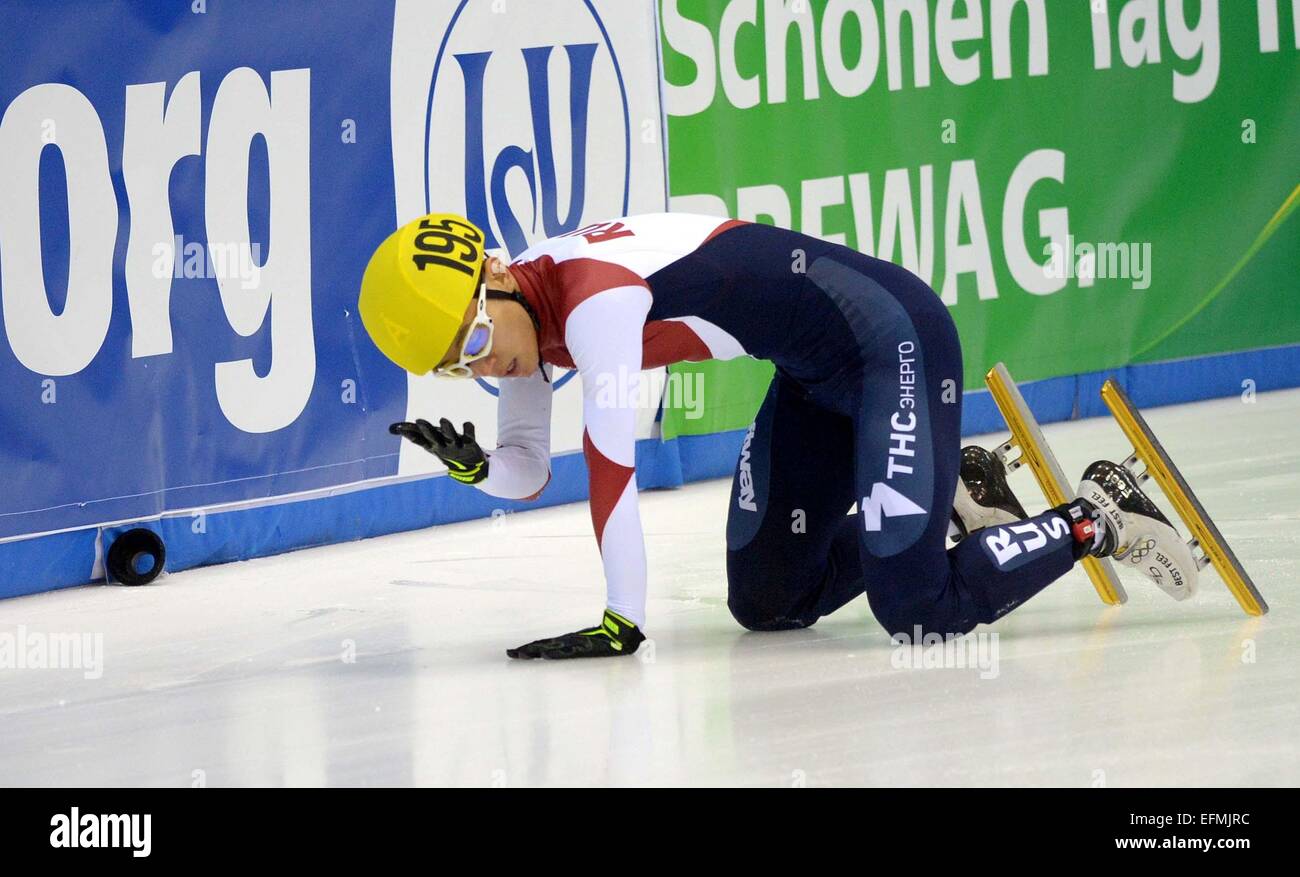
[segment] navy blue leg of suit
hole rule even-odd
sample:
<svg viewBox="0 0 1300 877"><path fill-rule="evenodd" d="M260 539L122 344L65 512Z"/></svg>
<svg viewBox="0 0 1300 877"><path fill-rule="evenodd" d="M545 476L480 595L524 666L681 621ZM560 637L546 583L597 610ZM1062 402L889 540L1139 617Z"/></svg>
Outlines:
<svg viewBox="0 0 1300 877"><path fill-rule="evenodd" d="M962 363L957 333L948 311L934 291L910 273L890 264L842 253L809 265L808 279L832 299L852 329L857 345L845 377L811 392L778 370L745 444L733 482L727 534L729 606L736 620L751 630L804 628L865 592L875 616L889 633L959 634L1000 617L1067 572L1081 552L1063 516L1051 510L1011 526L981 531L949 551L946 536L959 467Z"/></svg>

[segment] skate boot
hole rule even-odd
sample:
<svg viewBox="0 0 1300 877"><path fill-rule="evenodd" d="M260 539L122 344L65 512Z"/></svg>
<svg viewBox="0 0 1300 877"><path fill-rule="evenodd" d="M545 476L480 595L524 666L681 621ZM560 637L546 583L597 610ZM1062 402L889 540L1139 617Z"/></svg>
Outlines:
<svg viewBox="0 0 1300 877"><path fill-rule="evenodd" d="M1199 569L1188 546L1173 526L1141 489L1135 476L1125 467L1106 460L1098 460L1085 470L1071 514L1080 517L1084 514L1090 516L1097 530L1089 553L1094 556L1111 557L1122 565L1140 571L1176 600L1183 600L1195 593ZM1076 520L1076 535L1084 524Z"/></svg>
<svg viewBox="0 0 1300 877"><path fill-rule="evenodd" d="M978 530L989 526L1016 522L1028 516L1008 485L1005 466L995 454L981 447L972 445L962 449L960 471L949 530L949 538L955 542Z"/></svg>

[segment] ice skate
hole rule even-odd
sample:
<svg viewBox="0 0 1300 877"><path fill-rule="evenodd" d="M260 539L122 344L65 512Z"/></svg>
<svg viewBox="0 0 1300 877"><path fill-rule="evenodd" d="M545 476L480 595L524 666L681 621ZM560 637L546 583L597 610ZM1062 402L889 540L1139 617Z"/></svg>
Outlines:
<svg viewBox="0 0 1300 877"><path fill-rule="evenodd" d="M1184 600L1196 592L1198 566L1188 546L1175 528L1141 489L1134 474L1124 466L1100 459L1085 470L1077 496L1091 506L1095 523L1099 523L1091 555L1099 557L1111 557L1120 564L1140 571L1176 600Z"/></svg>
<svg viewBox="0 0 1300 877"><path fill-rule="evenodd" d="M1017 522L1028 516L1010 488L1006 475L1006 467L998 456L984 448L972 445L962 449L961 463L949 535L952 541L957 541L976 531L990 526Z"/></svg>

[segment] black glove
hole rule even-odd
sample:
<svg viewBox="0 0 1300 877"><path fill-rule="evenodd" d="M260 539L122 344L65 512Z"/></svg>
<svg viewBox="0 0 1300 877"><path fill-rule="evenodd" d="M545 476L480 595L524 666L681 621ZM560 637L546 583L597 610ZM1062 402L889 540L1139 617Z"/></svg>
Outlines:
<svg viewBox="0 0 1300 877"><path fill-rule="evenodd" d="M635 624L610 610L606 609L600 626L589 628L565 635L535 641L514 649L507 649L507 655L512 658L527 659L537 658L556 659L604 657L634 654L645 638Z"/></svg>
<svg viewBox="0 0 1300 877"><path fill-rule="evenodd" d="M457 433L449 419L441 418L439 427L435 428L427 420L419 419L414 422L400 422L391 424L389 428L390 433L406 438L439 458L448 468L450 477L466 484L477 484L488 476L488 459L476 441L474 424L465 422L463 434Z"/></svg>

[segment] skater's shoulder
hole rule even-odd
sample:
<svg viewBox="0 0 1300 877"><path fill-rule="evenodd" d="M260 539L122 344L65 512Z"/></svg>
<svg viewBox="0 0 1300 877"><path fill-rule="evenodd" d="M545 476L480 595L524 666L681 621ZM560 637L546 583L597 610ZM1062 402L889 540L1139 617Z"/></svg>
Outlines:
<svg viewBox="0 0 1300 877"><path fill-rule="evenodd" d="M583 259L617 263L630 262L638 266L644 263L657 265L665 259L679 258L691 252L720 232L742 223L728 218L696 214L659 212L628 215L585 224L573 230L554 235L532 245L512 261L519 263L548 258L554 263ZM658 254L661 258L646 262L643 254Z"/></svg>

